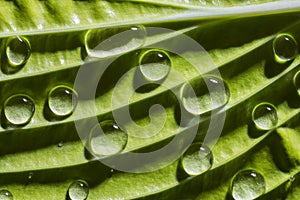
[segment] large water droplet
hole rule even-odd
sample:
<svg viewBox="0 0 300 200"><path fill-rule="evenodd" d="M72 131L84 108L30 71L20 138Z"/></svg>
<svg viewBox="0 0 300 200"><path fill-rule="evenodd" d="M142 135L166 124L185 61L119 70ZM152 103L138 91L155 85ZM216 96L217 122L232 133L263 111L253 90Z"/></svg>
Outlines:
<svg viewBox="0 0 300 200"><path fill-rule="evenodd" d="M151 82L155 82L163 80L168 74L170 70L171 66L171 60L168 54L164 51L156 49L152 49L154 50L149 50L142 53L141 53L139 61L139 68L141 72L141 73L146 80Z"/></svg>
<svg viewBox="0 0 300 200"><path fill-rule="evenodd" d="M48 97L48 105L50 109L54 115L62 117L71 115L75 109L76 108L78 95L77 94L74 90L66 86L57 86L50 91Z"/></svg>
<svg viewBox="0 0 300 200"><path fill-rule="evenodd" d="M89 192L89 186L83 181L74 181L69 187L68 191L68 195L70 199L71 200L86 200L88 196Z"/></svg>
<svg viewBox="0 0 300 200"><path fill-rule="evenodd" d="M273 128L277 125L278 121L277 110L275 106L269 103L261 103L254 107L253 111L252 112L252 119L257 129L262 130L268 130Z"/></svg>
<svg viewBox="0 0 300 200"><path fill-rule="evenodd" d="M300 71L298 71L295 75L293 79L293 82L299 96L300 96Z"/></svg>
<svg viewBox="0 0 300 200"><path fill-rule="evenodd" d="M5 189L1 189L3 190L0 190L0 200L13 200L13 196L11 192Z"/></svg>
<svg viewBox="0 0 300 200"><path fill-rule="evenodd" d="M192 144L188 149L183 155L181 159L181 163L184 170L187 174L192 175L198 175L208 170L212 167L213 161L213 155L211 151L207 146L200 144Z"/></svg>
<svg viewBox="0 0 300 200"><path fill-rule="evenodd" d="M231 187L231 191L232 197L236 200L251 200L256 198L264 194L266 186L265 181L263 176L257 172L253 170L248 170L240 172L234 177Z"/></svg>
<svg viewBox="0 0 300 200"><path fill-rule="evenodd" d="M220 78L212 76L207 76L200 80L194 80L189 83L185 83L182 87L180 96L181 98L182 104L186 111L194 115L198 115L203 114L226 105L229 99L230 95L227 85L223 82Z"/></svg>
<svg viewBox="0 0 300 200"><path fill-rule="evenodd" d="M6 47L6 55L8 63L10 67L7 69L5 69L9 71L7 72L13 72L18 70L24 66L24 65L28 60L31 54L31 48L29 42L26 38L20 37L12 37L7 40Z"/></svg>
<svg viewBox="0 0 300 200"><path fill-rule="evenodd" d="M115 122L107 120L100 123L100 126L96 125L92 130L90 134L89 141L90 150L96 155L99 156L103 156L112 155L121 152L125 147L127 143L128 137L127 133L123 130L125 129L119 127ZM100 127L101 127L103 131L101 131Z"/></svg>
<svg viewBox="0 0 300 200"><path fill-rule="evenodd" d="M23 95L15 95L10 97L5 101L4 106L4 115L8 123L19 126L20 125L24 125L30 122L31 118L32 118L35 111L35 107L33 102L31 98L27 96Z"/></svg>
<svg viewBox="0 0 300 200"><path fill-rule="evenodd" d="M280 63L284 63L293 60L297 56L298 52L298 46L296 40L291 35L287 34L280 34L274 39L273 44L273 51L275 56L275 60Z"/></svg>
<svg viewBox="0 0 300 200"><path fill-rule="evenodd" d="M135 26L131 27L117 27L109 28L93 29L88 31L85 37L85 47L87 52L89 56L93 57L102 58L109 57L122 54L140 48L144 44L146 36L146 32L144 26Z"/></svg>

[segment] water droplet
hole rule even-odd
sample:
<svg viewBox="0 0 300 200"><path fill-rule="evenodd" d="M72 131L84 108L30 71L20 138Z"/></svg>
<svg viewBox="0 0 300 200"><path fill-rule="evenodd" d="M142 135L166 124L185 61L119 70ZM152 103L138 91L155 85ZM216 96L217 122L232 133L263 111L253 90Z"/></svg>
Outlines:
<svg viewBox="0 0 300 200"><path fill-rule="evenodd" d="M59 147L63 147L63 141L61 141L56 145Z"/></svg>
<svg viewBox="0 0 300 200"><path fill-rule="evenodd" d="M154 50L149 50L142 53L141 53L139 61L139 68L141 72L141 73L147 81L154 82L163 80L168 74L170 70L171 66L171 60L169 56L166 52L156 49L152 49Z"/></svg>
<svg viewBox="0 0 300 200"><path fill-rule="evenodd" d="M3 189L1 190L0 191L0 200L13 200L13 196L12 193L7 190Z"/></svg>
<svg viewBox="0 0 300 200"><path fill-rule="evenodd" d="M90 149L95 155L99 156L103 156L112 155L121 152L125 147L127 143L128 137L127 133L114 122L107 120L109 121L104 121L100 123L100 126L96 125L92 130L90 134L89 141ZM103 131L101 131L100 127L101 127Z"/></svg>
<svg viewBox="0 0 300 200"><path fill-rule="evenodd" d="M293 82L299 96L300 96L300 71L298 71L295 75L293 79Z"/></svg>
<svg viewBox="0 0 300 200"><path fill-rule="evenodd" d="M51 111L57 116L58 116L62 117L71 115L75 109L77 104L77 99L78 97L76 92L72 89L66 86L57 86L50 91L48 97L48 105Z"/></svg>
<svg viewBox="0 0 300 200"><path fill-rule="evenodd" d="M30 56L31 52L31 48L28 40L22 37L12 37L7 40L6 47L6 55L8 62L9 63L11 67L15 68L16 71L18 67L22 67L28 60Z"/></svg>
<svg viewBox="0 0 300 200"><path fill-rule="evenodd" d="M192 144L188 149L183 155L181 159L181 163L183 168L187 174L192 175L198 175L208 170L212 167L213 161L213 155L211 151L207 146L200 144Z"/></svg>
<svg viewBox="0 0 300 200"><path fill-rule="evenodd" d="M223 82L220 78L212 76L207 76L200 80L193 80L189 83L185 83L182 87L180 96L181 98L182 104L186 111L194 115L198 115L206 113L212 110L220 108L226 105L229 99L230 95L227 85Z"/></svg>
<svg viewBox="0 0 300 200"><path fill-rule="evenodd" d="M146 36L146 32L144 26L134 26L132 27L117 27L109 28L93 29L88 31L85 37L85 47L88 55L92 57L100 58L104 58L119 55L140 48L144 44Z"/></svg>
<svg viewBox="0 0 300 200"><path fill-rule="evenodd" d="M293 60L297 56L298 52L298 45L295 39L291 35L287 34L280 34L274 39L273 44L273 51L275 56L275 60L279 63L284 63Z"/></svg>
<svg viewBox="0 0 300 200"><path fill-rule="evenodd" d="M28 176L28 179L31 180L33 176L33 172L30 172Z"/></svg>
<svg viewBox="0 0 300 200"><path fill-rule="evenodd" d="M254 108L252 112L252 119L257 129L262 130L269 130L275 127L276 126L278 121L277 110L275 106L269 103L261 103L254 107Z"/></svg>
<svg viewBox="0 0 300 200"><path fill-rule="evenodd" d="M20 125L24 125L30 122L31 118L32 118L35 111L35 107L33 102L31 98L27 96L23 95L13 95L6 100L4 104L4 115L8 123L19 126Z"/></svg>
<svg viewBox="0 0 300 200"><path fill-rule="evenodd" d="M231 187L231 191L232 197L236 200L251 200L256 198L264 194L266 186L265 181L263 176L257 172L253 170L248 170L240 172L234 177Z"/></svg>
<svg viewBox="0 0 300 200"><path fill-rule="evenodd" d="M69 187L68 191L68 195L70 199L71 200L86 200L88 196L89 192L89 188L88 184L83 181L74 181Z"/></svg>

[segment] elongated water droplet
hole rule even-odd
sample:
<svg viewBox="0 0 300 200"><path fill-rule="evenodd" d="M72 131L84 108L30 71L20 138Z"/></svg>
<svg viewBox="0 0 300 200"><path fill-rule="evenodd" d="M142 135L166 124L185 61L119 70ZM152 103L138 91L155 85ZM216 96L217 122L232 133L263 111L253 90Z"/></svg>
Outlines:
<svg viewBox="0 0 300 200"><path fill-rule="evenodd" d="M295 75L293 79L293 82L299 96L300 96L300 71L298 71Z"/></svg>
<svg viewBox="0 0 300 200"><path fill-rule="evenodd" d="M87 52L89 56L93 57L102 58L109 57L122 54L136 49L140 47L144 44L146 36L146 32L144 26L134 26L132 27L117 27L109 28L93 29L88 31L85 37L85 47Z"/></svg>
<svg viewBox="0 0 300 200"><path fill-rule="evenodd" d="M96 125L92 130L90 134L89 141L90 148L93 153L98 156L103 156L112 155L121 152L125 147L127 143L128 136L124 129L119 127L115 122L111 121L107 120L109 121L104 121L100 123L100 126ZM100 130L102 129L103 131Z"/></svg>
<svg viewBox="0 0 300 200"><path fill-rule="evenodd" d="M141 72L141 73L147 81L151 82L155 82L163 80L168 74L170 70L171 66L171 60L168 54L164 51L156 49L152 49L141 53L139 61L139 68Z"/></svg>
<svg viewBox="0 0 300 200"><path fill-rule="evenodd" d="M229 99L230 95L227 85L223 82L220 78L212 76L207 76L200 80L194 80L189 83L184 84L181 89L181 93L180 97L181 97L182 104L186 111L194 115L198 115L206 113L215 109L217 109L226 105Z"/></svg>
<svg viewBox="0 0 300 200"><path fill-rule="evenodd" d="M29 42L26 38L22 37L12 37L7 40L6 47L6 51L5 51L7 59L8 65L4 70L8 73L13 73L19 70L25 65L29 58L31 54L31 48Z"/></svg>
<svg viewBox="0 0 300 200"><path fill-rule="evenodd" d="M9 124L18 126L20 125L24 125L30 122L31 118L32 118L35 111L35 107L33 102L30 97L23 95L15 95L10 97L5 101L4 106L4 116Z"/></svg>
<svg viewBox="0 0 300 200"><path fill-rule="evenodd" d="M262 130L269 130L273 128L277 125L278 121L277 110L275 106L269 103L261 103L254 107L253 111L252 112L252 119L257 129Z"/></svg>
<svg viewBox="0 0 300 200"><path fill-rule="evenodd" d="M231 192L232 196L235 200L251 200L256 198L260 196L265 193L265 188L266 186L264 178L261 174L253 170L247 170L245 171L239 172L234 178L232 182L231 188Z"/></svg>
<svg viewBox="0 0 300 200"><path fill-rule="evenodd" d="M51 90L48 96L48 105L50 109L53 113L54 115L62 117L71 115L74 111L76 107L77 103L78 94L72 89L66 86L57 86Z"/></svg>
<svg viewBox="0 0 300 200"><path fill-rule="evenodd" d="M68 191L68 195L70 199L71 200L86 200L88 196L89 192L89 186L83 181L81 181L77 180L79 181L74 181L69 187Z"/></svg>
<svg viewBox="0 0 300 200"><path fill-rule="evenodd" d="M275 60L279 63L284 63L293 60L297 56L298 52L298 45L295 39L291 35L287 34L280 34L274 39L273 44L273 51L275 56Z"/></svg>
<svg viewBox="0 0 300 200"><path fill-rule="evenodd" d="M213 155L211 151L207 146L200 144L192 144L188 149L183 155L181 159L181 163L183 168L187 174L192 175L198 175L208 170L212 167L213 161Z"/></svg>
<svg viewBox="0 0 300 200"><path fill-rule="evenodd" d="M3 190L0 190L0 200L13 200L13 196L11 192L5 189L1 189Z"/></svg>

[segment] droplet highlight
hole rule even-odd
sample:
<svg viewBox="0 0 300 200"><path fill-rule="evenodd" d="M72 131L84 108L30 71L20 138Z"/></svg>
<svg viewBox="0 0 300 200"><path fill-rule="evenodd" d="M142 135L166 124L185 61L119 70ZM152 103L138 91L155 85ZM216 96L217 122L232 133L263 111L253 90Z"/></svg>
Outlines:
<svg viewBox="0 0 300 200"><path fill-rule="evenodd" d="M11 192L5 189L1 189L3 190L0 190L0 200L13 200L13 196Z"/></svg>
<svg viewBox="0 0 300 200"><path fill-rule="evenodd" d="M273 50L275 58L275 60L279 63L284 63L293 60L297 56L298 52L298 45L296 41L292 35L288 34L279 34L273 41Z"/></svg>
<svg viewBox="0 0 300 200"><path fill-rule="evenodd" d="M107 120L109 121L104 121L94 127L90 133L89 142L90 149L94 155L99 156L106 156L116 154L122 151L126 146L128 138L128 136L124 129L125 128L122 128L113 121Z"/></svg>
<svg viewBox="0 0 300 200"><path fill-rule="evenodd" d="M223 79L213 76L204 76L201 80L197 79L193 80L188 83L186 83L181 87L180 96L182 104L186 111L193 115L199 115L204 114L208 112L222 107L226 105L229 100L230 96L229 90L226 84L221 80Z"/></svg>
<svg viewBox="0 0 300 200"><path fill-rule="evenodd" d="M293 82L293 83L297 91L297 93L300 97L300 71L299 71L294 75Z"/></svg>
<svg viewBox="0 0 300 200"><path fill-rule="evenodd" d="M257 129L262 130L269 130L275 127L277 127L276 126L278 122L277 110L275 106L269 103L261 103L254 107L253 111L252 112L252 119Z"/></svg>
<svg viewBox="0 0 300 200"><path fill-rule="evenodd" d="M211 168L213 164L213 155L210 149L206 146L202 144L192 144L183 155L181 158L181 164L184 170L187 174L192 176L201 174L205 172Z"/></svg>
<svg viewBox="0 0 300 200"><path fill-rule="evenodd" d="M128 27L129 26L122 27L104 28L96 29L92 29L87 32L85 36L85 48L89 57L104 58L119 55L132 51L139 48L144 44L146 37L146 31L144 26L140 26L136 26Z"/></svg>
<svg viewBox="0 0 300 200"><path fill-rule="evenodd" d="M234 177L232 181L231 190L232 197L236 200L251 200L256 198L264 194L266 186L264 177L261 174L254 170L248 170L240 172Z"/></svg>
<svg viewBox="0 0 300 200"><path fill-rule="evenodd" d="M7 73L12 73L21 69L27 62L31 54L31 48L29 42L26 38L18 36L19 37L13 37L8 39L6 43L6 48L5 52L8 64L7 68L5 69Z"/></svg>
<svg viewBox="0 0 300 200"><path fill-rule="evenodd" d="M83 181L74 181L69 187L68 191L68 195L70 199L71 200L86 200L89 194L89 187L87 183Z"/></svg>
<svg viewBox="0 0 300 200"><path fill-rule="evenodd" d="M77 105L78 96L76 92L71 88L66 86L57 86L50 91L48 97L48 104L49 108L54 115L61 117L63 117L71 115L74 111Z"/></svg>
<svg viewBox="0 0 300 200"><path fill-rule="evenodd" d="M35 107L32 99L29 97L25 95L15 95L10 97L5 101L4 106L4 114L5 118L10 125L15 125L17 126L24 125L30 122L30 121L33 116L35 111Z"/></svg>

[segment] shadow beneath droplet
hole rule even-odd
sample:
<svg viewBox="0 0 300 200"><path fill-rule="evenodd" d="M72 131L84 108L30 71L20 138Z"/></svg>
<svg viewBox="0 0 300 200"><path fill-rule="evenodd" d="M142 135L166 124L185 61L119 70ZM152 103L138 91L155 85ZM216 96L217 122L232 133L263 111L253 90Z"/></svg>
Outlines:
<svg viewBox="0 0 300 200"><path fill-rule="evenodd" d="M283 146L281 142L281 139L279 135L275 132L274 133L270 138L268 141L272 156L274 161L276 165L281 171L285 172L289 172L292 168L292 164L288 158L288 155Z"/></svg>
<svg viewBox="0 0 300 200"><path fill-rule="evenodd" d="M254 138L258 138L265 134L267 131L265 130L261 130L257 129L257 128L252 120L251 121L248 125L248 133L249 137Z"/></svg>
<svg viewBox="0 0 300 200"><path fill-rule="evenodd" d="M177 168L176 175L176 179L177 177L178 182L181 182L189 177L190 177L185 171L182 166L181 163L182 162L179 162Z"/></svg>
<svg viewBox="0 0 300 200"><path fill-rule="evenodd" d="M230 190L229 188L226 194L225 200L234 200L234 199L231 194Z"/></svg>
<svg viewBox="0 0 300 200"><path fill-rule="evenodd" d="M191 125L192 125L194 120L198 119L198 116L193 115L188 112L184 109L182 104L181 103L177 103L174 109L174 117L177 124L181 127L187 127Z"/></svg>
<svg viewBox="0 0 300 200"><path fill-rule="evenodd" d="M285 70L293 61L293 60L283 63L278 63L275 59L274 54L272 48L272 44L269 44L269 47L267 52L265 52L266 60L264 71L264 73L267 78L271 78L278 75L279 74Z"/></svg>

